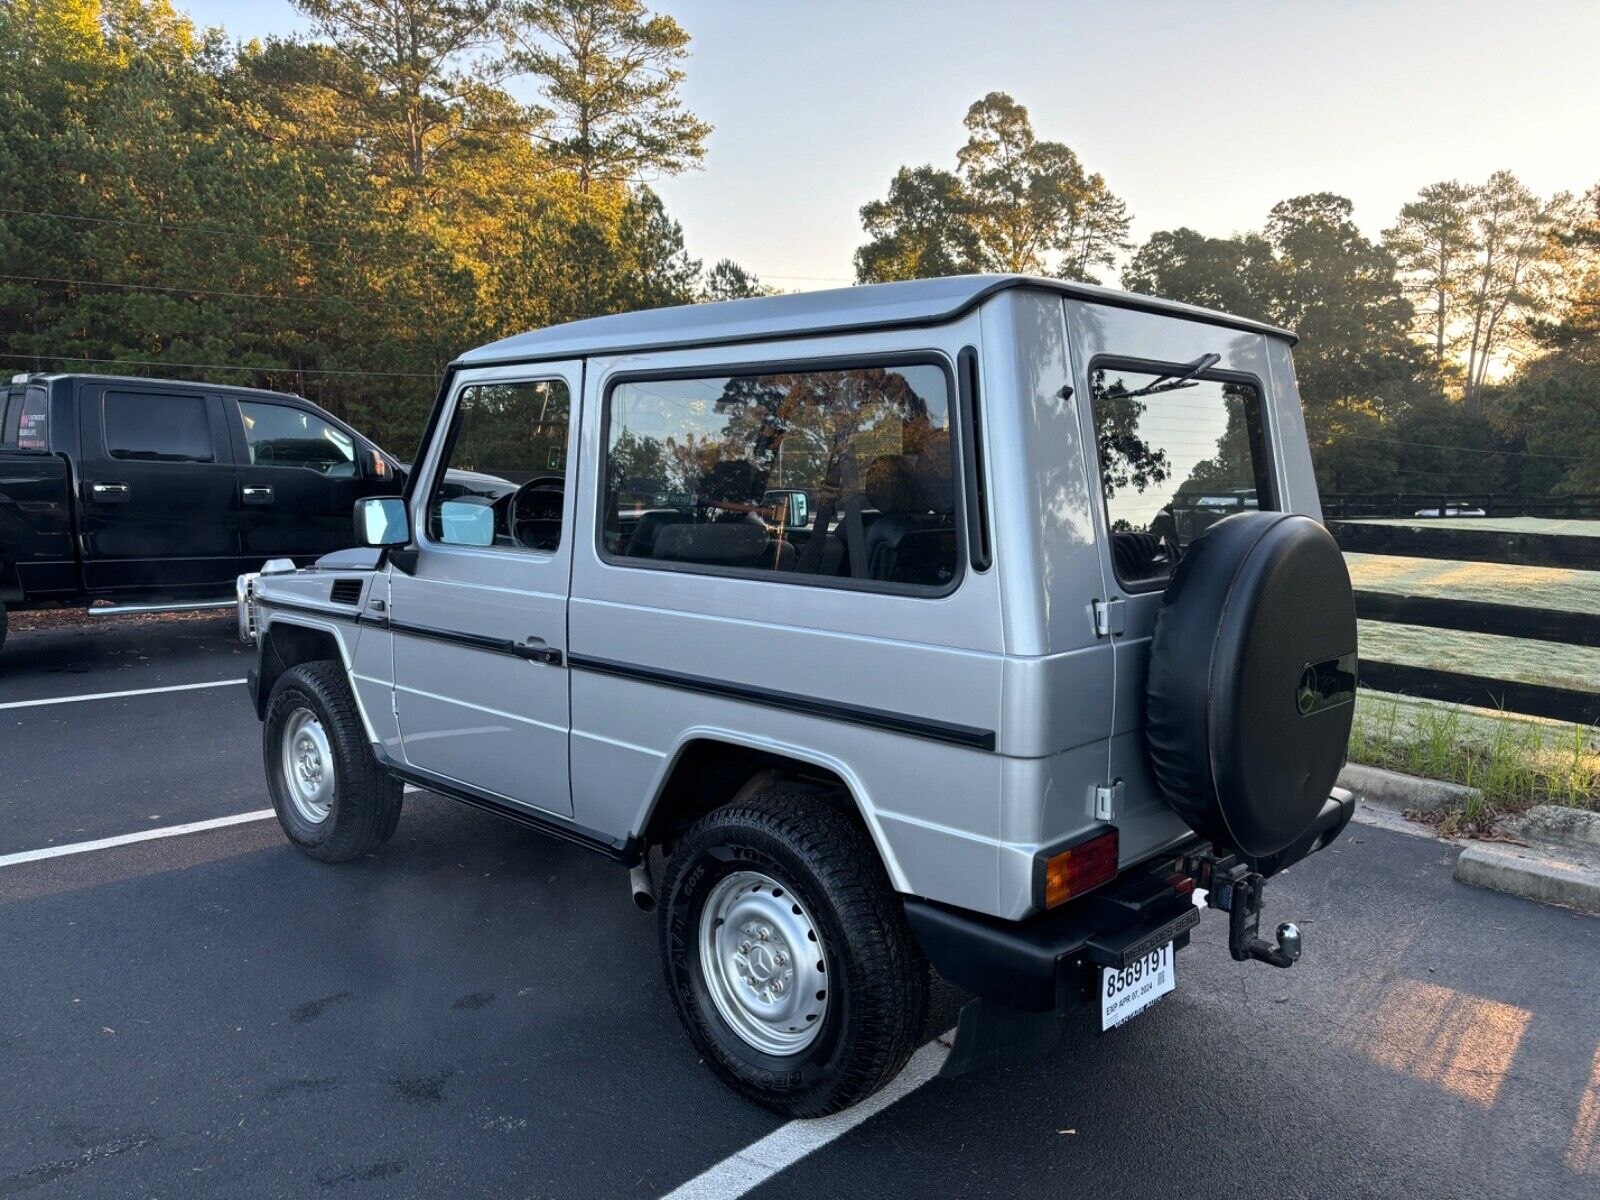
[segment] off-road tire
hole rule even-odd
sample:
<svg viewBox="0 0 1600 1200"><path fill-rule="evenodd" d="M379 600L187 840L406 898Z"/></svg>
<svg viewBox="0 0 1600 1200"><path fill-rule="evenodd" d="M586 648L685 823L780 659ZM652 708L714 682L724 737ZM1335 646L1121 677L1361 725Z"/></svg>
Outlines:
<svg viewBox="0 0 1600 1200"><path fill-rule="evenodd" d="M263 728L263 751L269 789L279 822L289 840L312 858L329 863L346 862L375 851L388 841L396 830L402 806L403 783L382 768L373 753L342 666L329 660L301 664L283 673L271 691ZM308 708L322 724L332 748L335 773L335 793L326 819L313 825L301 817L288 793L281 760L281 739L286 719L298 708Z"/></svg>
<svg viewBox="0 0 1600 1200"><path fill-rule="evenodd" d="M660 937L666 981L676 1009L697 1051L730 1086L759 1104L793 1117L815 1117L839 1111L865 1099L894 1078L916 1048L926 1021L929 994L928 967L908 928L901 904L864 829L830 798L779 782L703 817L679 843L669 862L660 905ZM718 1012L706 990L698 937L702 909L717 881L735 870L754 870L782 882L813 917L825 946L829 1001L817 1039L799 1053L779 1058L763 1054L738 1036Z"/></svg>

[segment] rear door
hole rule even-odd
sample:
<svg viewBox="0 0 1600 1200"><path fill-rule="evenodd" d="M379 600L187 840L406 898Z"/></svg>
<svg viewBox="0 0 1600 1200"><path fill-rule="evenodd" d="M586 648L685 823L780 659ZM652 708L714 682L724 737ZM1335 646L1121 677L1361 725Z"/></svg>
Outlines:
<svg viewBox="0 0 1600 1200"><path fill-rule="evenodd" d="M1164 590L1181 555L1208 526L1240 510L1276 507L1266 413L1268 369L1264 336L1188 320L1067 300L1066 311L1081 421L1099 491L1094 516L1109 604L1103 618L1114 655L1113 733L1107 767L1114 821L1124 832L1124 859L1149 853L1186 828L1164 802L1146 764L1144 699L1151 639Z"/></svg>
<svg viewBox="0 0 1600 1200"><path fill-rule="evenodd" d="M567 608L573 537L572 461L582 383L582 362L463 372L458 379L410 502L417 556L411 573L391 565L390 600L396 711L406 760L411 767L521 807L570 816Z"/></svg>
<svg viewBox="0 0 1600 1200"><path fill-rule="evenodd" d="M381 457L352 432L306 407L279 401L228 397L224 402L235 431L239 487L242 571L258 570L266 559L291 556L302 566L324 554L354 545L352 515L354 503L360 496L399 488ZM382 464L382 477L373 479L377 464Z"/></svg>
<svg viewBox="0 0 1600 1200"><path fill-rule="evenodd" d="M121 380L80 383L80 434L79 527L88 591L103 595L206 598L230 592L238 561L238 509L236 472L219 395L213 393Z"/></svg>

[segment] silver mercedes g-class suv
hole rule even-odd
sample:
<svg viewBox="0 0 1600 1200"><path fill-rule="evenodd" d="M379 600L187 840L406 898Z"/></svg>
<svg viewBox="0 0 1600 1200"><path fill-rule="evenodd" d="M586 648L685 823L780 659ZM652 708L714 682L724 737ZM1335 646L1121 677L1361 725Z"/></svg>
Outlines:
<svg viewBox="0 0 1600 1200"><path fill-rule="evenodd" d="M608 316L512 337L464 354L447 372L404 496L358 502L355 549L240 579L240 630L260 648L251 681L271 795L288 840L324 862L372 854L396 831L406 782L582 844L627 867L640 907L657 907L666 987L698 1052L738 1091L791 1115L821 1115L863 1099L894 1076L924 1033L931 967L967 993L951 1064L973 1066L1034 1040L1078 1004L1116 1027L1174 988L1174 957L1201 916L1197 888L1227 917L1232 956L1289 967L1301 950L1292 924L1261 937L1262 881L1338 837L1354 801L1335 786L1352 720L1357 626L1348 574L1320 513L1286 330L1179 304L1051 279L985 275L891 284ZM1239 498L1232 512L1173 522L1214 495Z"/></svg>

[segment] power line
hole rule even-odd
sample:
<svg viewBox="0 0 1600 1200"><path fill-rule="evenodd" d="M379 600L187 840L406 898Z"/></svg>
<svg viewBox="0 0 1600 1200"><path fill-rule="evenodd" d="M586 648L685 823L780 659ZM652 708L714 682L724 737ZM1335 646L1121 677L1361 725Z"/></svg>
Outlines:
<svg viewBox="0 0 1600 1200"><path fill-rule="evenodd" d="M1380 443L1482 454L1497 454L1574 461L1588 461L1591 456L1545 453L1522 450L1497 450L1436 443L1377 437L1350 433L1345 433L1336 436L1346 439L1362 440Z"/></svg>
<svg viewBox="0 0 1600 1200"><path fill-rule="evenodd" d="M115 358L59 356L13 352L0 352L0 356L9 359L136 366L208 371L215 370L240 371L261 374L286 374L365 377L406 378L438 380L440 373L401 372L340 369L264 366L244 366L233 364L209 364Z"/></svg>
<svg viewBox="0 0 1600 1200"><path fill-rule="evenodd" d="M39 277L0 273L0 278L20 282L93 287L244 299L277 300L310 303L342 301L354 305L372 305L390 308L406 307L375 299L361 299L339 296L301 296L261 293L225 291L196 288L75 279L64 277Z"/></svg>
<svg viewBox="0 0 1600 1200"><path fill-rule="evenodd" d="M349 243L339 239L319 239L284 233L262 233L252 230L223 227L211 227L175 222L130 220L123 218L93 217L47 211L0 207L0 214L24 216L101 225L114 225L161 230L192 232L210 236L229 237L244 237L267 241L275 240L346 249Z"/></svg>
<svg viewBox="0 0 1600 1200"><path fill-rule="evenodd" d="M305 245L329 247L348 250L352 244L368 248L358 238L344 239L313 238L286 233L263 233L255 230L232 227L207 226L167 221L144 221L110 217L94 217L40 210L0 207L0 214L31 217L89 224L114 225L165 231L182 231L217 237L250 238L263 241L282 241ZM854 284L855 280L845 277L829 277L798 275L771 274L750 268L745 268L760 277L799 282L816 282Z"/></svg>

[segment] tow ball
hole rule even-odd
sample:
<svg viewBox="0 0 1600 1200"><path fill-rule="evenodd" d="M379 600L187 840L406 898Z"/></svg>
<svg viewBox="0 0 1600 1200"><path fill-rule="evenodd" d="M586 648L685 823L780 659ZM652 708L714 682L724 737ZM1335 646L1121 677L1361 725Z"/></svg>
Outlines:
<svg viewBox="0 0 1600 1200"><path fill-rule="evenodd" d="M1264 876L1236 857L1218 860L1205 856L1186 860L1185 869L1199 885L1207 888L1208 905L1229 913L1229 952L1235 961L1258 960L1279 968L1289 968L1302 956L1302 940L1298 927L1292 921L1278 924L1274 943L1269 943L1259 935Z"/></svg>

